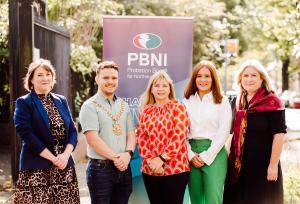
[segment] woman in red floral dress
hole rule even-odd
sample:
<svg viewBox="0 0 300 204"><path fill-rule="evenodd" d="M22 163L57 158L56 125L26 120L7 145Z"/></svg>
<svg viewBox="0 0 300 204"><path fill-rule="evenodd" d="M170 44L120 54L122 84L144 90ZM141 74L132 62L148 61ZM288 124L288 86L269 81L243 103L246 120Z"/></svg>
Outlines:
<svg viewBox="0 0 300 204"><path fill-rule="evenodd" d="M138 138L139 152L142 158L142 164L141 169L145 186L151 204L165 204L170 203L175 204L179 204L183 203L183 199L189 175L189 166L186 143L187 139L189 121L187 113L184 105L176 100L173 82L169 76L165 71L157 71L150 79L146 90L141 98L141 110L139 115L138 130L137 134Z"/></svg>

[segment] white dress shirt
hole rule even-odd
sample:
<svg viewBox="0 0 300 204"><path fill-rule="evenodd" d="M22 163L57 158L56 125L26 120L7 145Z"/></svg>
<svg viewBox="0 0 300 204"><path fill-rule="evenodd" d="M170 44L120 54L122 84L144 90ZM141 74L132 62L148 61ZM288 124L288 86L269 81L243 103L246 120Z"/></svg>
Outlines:
<svg viewBox="0 0 300 204"><path fill-rule="evenodd" d="M208 92L210 93L204 95L201 100L197 93L193 95L188 99L184 99L183 102L185 104L190 120L190 132L188 136L188 140L193 139L197 140L204 139L208 139L212 141L210 146L207 150L202 152L199 154L202 160L209 166L214 160L219 151L223 148L229 135L230 131L232 117L232 113L230 104L228 98L224 96L221 104L215 104L213 98L212 92ZM192 151L189 142L188 145L188 157L190 161L194 157L196 153Z"/></svg>

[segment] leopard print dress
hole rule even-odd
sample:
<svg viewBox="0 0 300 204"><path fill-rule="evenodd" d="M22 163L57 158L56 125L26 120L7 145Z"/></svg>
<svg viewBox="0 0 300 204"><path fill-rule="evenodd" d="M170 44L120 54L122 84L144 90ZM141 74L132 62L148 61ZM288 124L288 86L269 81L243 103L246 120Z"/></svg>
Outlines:
<svg viewBox="0 0 300 204"><path fill-rule="evenodd" d="M71 166L61 170L53 166L51 169L47 169L27 170L19 172L19 178L16 184L16 190L14 196L14 203L17 204L76 204L80 203L79 192L78 184L74 166ZM38 95L48 115L50 126L54 141L55 146L54 150L56 155L63 153L64 148L63 143L65 137L64 130L65 132L64 124L63 120L49 93L47 96L43 95Z"/></svg>

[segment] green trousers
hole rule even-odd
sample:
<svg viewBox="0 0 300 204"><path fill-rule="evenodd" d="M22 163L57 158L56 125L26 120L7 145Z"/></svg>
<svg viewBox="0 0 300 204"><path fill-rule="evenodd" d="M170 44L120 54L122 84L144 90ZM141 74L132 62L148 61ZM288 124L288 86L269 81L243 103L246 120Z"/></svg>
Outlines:
<svg viewBox="0 0 300 204"><path fill-rule="evenodd" d="M227 152L224 147L219 151L213 163L209 166L205 165L200 168L196 168L191 165L189 181L188 185L191 203L192 204L222 204L224 184L227 172L228 158ZM211 140L206 139L202 140L189 140L193 152L200 153L206 150L210 147Z"/></svg>

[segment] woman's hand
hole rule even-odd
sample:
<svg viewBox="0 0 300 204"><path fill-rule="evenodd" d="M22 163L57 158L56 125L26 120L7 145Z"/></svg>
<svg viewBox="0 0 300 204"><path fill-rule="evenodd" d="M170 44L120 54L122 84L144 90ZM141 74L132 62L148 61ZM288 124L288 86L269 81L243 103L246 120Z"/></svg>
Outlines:
<svg viewBox="0 0 300 204"><path fill-rule="evenodd" d="M53 165L58 166L56 164L58 163L59 159L59 158L54 156L53 154L50 160L51 161Z"/></svg>
<svg viewBox="0 0 300 204"><path fill-rule="evenodd" d="M273 165L269 164L267 172L267 180L270 181L277 181L278 177L278 165Z"/></svg>
<svg viewBox="0 0 300 204"><path fill-rule="evenodd" d="M161 175L164 173L164 169L165 168L161 167L156 171L154 171L154 174Z"/></svg>
<svg viewBox="0 0 300 204"><path fill-rule="evenodd" d="M57 155L58 161L54 164L60 169L65 169L67 165L70 155L69 153L65 151L64 153Z"/></svg>
<svg viewBox="0 0 300 204"><path fill-rule="evenodd" d="M204 162L199 155L195 155L192 159L191 162L192 166L196 168L200 168L206 164Z"/></svg>
<svg viewBox="0 0 300 204"><path fill-rule="evenodd" d="M52 162L53 165L57 166L58 162L59 162L59 158L51 153L46 147L40 154L40 156Z"/></svg>
<svg viewBox="0 0 300 204"><path fill-rule="evenodd" d="M157 173L156 174L160 172L161 172L161 167L163 171L162 164L163 166L163 161L158 157L156 157L150 161L149 164L148 164L150 168L153 172L153 173Z"/></svg>
<svg viewBox="0 0 300 204"><path fill-rule="evenodd" d="M62 154L57 155L58 161L54 164L60 169L65 169L68 163L69 158L74 148L72 144L68 144L66 147L66 148Z"/></svg>

